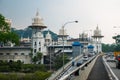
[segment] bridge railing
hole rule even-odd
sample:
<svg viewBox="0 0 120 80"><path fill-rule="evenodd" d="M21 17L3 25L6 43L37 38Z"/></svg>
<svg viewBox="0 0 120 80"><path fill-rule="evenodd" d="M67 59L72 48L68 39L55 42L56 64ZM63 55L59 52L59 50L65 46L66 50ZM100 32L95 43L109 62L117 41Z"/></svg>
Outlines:
<svg viewBox="0 0 120 80"><path fill-rule="evenodd" d="M105 56L103 56L103 62L107 71L109 76L111 80L119 80L115 74L114 74L109 65L108 65L106 61Z"/></svg>
<svg viewBox="0 0 120 80"><path fill-rule="evenodd" d="M84 63L83 64L72 71L70 72L66 75L59 79L60 80L65 80L70 79L68 78L72 76L73 78L72 74L73 76L75 72L79 70L80 74L79 76L79 80L86 80L95 62L98 56L95 56L93 57ZM75 80L77 80L76 78Z"/></svg>
<svg viewBox="0 0 120 80"><path fill-rule="evenodd" d="M52 74L48 79L49 80L58 80L67 69L69 69L70 66L71 68L72 63L71 65L72 61L71 61L69 62L65 65L64 66L64 70L63 72L63 67L61 68L57 71ZM75 61L81 58L82 58L83 55L82 54L77 57L73 59Z"/></svg>

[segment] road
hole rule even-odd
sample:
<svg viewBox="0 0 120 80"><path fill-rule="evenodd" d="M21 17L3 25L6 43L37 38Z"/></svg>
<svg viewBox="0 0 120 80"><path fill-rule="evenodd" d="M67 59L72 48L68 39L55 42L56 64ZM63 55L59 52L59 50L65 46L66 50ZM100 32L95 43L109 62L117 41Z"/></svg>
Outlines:
<svg viewBox="0 0 120 80"><path fill-rule="evenodd" d="M116 68L116 66L115 62L107 62L107 63L110 67L115 75L116 75L119 80L120 80L120 69Z"/></svg>
<svg viewBox="0 0 120 80"><path fill-rule="evenodd" d="M97 60L96 61L95 65L93 67L92 71L90 73L90 75L89 75L87 80L110 80L108 74L102 61L102 56L99 56Z"/></svg>

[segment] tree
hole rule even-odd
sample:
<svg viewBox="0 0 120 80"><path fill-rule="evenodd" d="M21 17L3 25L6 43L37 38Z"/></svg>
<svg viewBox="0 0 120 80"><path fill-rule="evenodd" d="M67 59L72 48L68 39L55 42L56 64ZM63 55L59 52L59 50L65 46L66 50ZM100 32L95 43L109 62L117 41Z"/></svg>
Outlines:
<svg viewBox="0 0 120 80"><path fill-rule="evenodd" d="M36 56L35 55L32 59L32 63L33 61L35 65L38 60Z"/></svg>
<svg viewBox="0 0 120 80"><path fill-rule="evenodd" d="M105 52L113 52L115 48L116 45L114 44L102 44L102 51Z"/></svg>
<svg viewBox="0 0 120 80"><path fill-rule="evenodd" d="M55 69L58 69L63 66L63 55L60 55L56 57L55 62ZM64 63L66 64L69 60L67 55L65 53L64 58Z"/></svg>
<svg viewBox="0 0 120 80"><path fill-rule="evenodd" d="M120 51L120 44L117 44L114 50L115 51Z"/></svg>
<svg viewBox="0 0 120 80"><path fill-rule="evenodd" d="M5 23L5 18L1 13L0 15L0 31L7 32L8 32L10 31L10 27L6 21Z"/></svg>
<svg viewBox="0 0 120 80"><path fill-rule="evenodd" d="M36 54L32 59L32 60L36 65L37 62L40 63L42 58L42 53L41 52L37 52Z"/></svg>
<svg viewBox="0 0 120 80"><path fill-rule="evenodd" d="M42 53L41 52L37 52L37 55L38 61L41 61L42 57Z"/></svg>
<svg viewBox="0 0 120 80"><path fill-rule="evenodd" d="M17 46L19 43L19 37L16 33L12 32L10 32L10 25L6 22L5 21L5 17L1 15L3 14L0 14L0 42L2 45L2 46L6 43L11 42L16 44Z"/></svg>

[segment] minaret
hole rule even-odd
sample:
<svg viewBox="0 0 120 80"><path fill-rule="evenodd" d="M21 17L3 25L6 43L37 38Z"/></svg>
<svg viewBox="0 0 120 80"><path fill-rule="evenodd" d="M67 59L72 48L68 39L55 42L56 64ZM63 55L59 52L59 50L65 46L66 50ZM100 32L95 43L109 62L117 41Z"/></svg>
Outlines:
<svg viewBox="0 0 120 80"><path fill-rule="evenodd" d="M52 42L52 37L49 30L48 31L47 35L46 33L46 37L45 41L47 45L51 44Z"/></svg>
<svg viewBox="0 0 120 80"><path fill-rule="evenodd" d="M37 52L42 52L44 57L45 54L44 51L44 46L45 42L42 32L43 29L47 27L43 24L42 20L43 19L39 17L39 13L37 10L36 15L33 19L32 25L28 27L32 28L32 36L31 40L32 42L33 56L35 56Z"/></svg>
<svg viewBox="0 0 120 80"><path fill-rule="evenodd" d="M58 41L58 43L62 44L63 42L63 37L64 39L64 43L68 42L67 41L67 38L68 36L65 29L64 30L62 26L62 29L59 30Z"/></svg>
<svg viewBox="0 0 120 80"><path fill-rule="evenodd" d="M100 31L97 24L96 30L94 30L94 35L92 36L94 40L93 43L94 47L94 51L97 53L102 52L102 47L101 40L104 36L101 35L101 29Z"/></svg>

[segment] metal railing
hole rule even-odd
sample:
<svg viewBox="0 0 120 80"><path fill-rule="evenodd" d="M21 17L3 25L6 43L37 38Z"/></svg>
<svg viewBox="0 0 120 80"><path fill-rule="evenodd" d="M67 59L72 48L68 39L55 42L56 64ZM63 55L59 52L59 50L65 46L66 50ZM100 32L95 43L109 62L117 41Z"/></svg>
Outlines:
<svg viewBox="0 0 120 80"><path fill-rule="evenodd" d="M71 76L77 71L80 70L80 74L81 74L79 79L81 80L86 80L95 62L98 56L95 56L93 57L84 63L83 64L72 71L70 72L66 75L59 79L60 80L66 80ZM76 78L75 80L77 80ZM86 67L86 68L85 69L85 67ZM88 68L87 69L87 67L88 67ZM87 74L86 75L86 73L87 73ZM80 79L80 78L81 78L82 79Z"/></svg>
<svg viewBox="0 0 120 80"><path fill-rule="evenodd" d="M65 65L64 66L64 70L63 72L63 68L61 68L56 72L55 72L47 79L50 80L59 80L59 79L64 73L66 71L70 68L72 64L71 65L72 61L71 61L69 62ZM81 58L82 58L83 55L81 53L81 55L77 57L74 59L73 60L75 61Z"/></svg>

